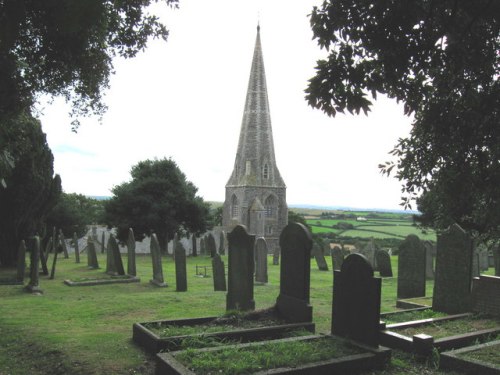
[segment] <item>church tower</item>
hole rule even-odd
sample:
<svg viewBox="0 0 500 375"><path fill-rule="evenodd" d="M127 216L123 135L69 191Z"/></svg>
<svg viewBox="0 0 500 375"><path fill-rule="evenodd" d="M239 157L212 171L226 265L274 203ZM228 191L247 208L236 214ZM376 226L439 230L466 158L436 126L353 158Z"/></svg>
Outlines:
<svg viewBox="0 0 500 375"><path fill-rule="evenodd" d="M257 34L241 127L238 146L233 171L226 185L226 191L223 209L223 226L225 231L231 231L235 225L242 224L246 226L249 233L265 238L271 252L279 246L279 236L283 228L287 225L288 213L286 201L286 187L276 164L267 89L260 37L260 27L257 25Z"/></svg>

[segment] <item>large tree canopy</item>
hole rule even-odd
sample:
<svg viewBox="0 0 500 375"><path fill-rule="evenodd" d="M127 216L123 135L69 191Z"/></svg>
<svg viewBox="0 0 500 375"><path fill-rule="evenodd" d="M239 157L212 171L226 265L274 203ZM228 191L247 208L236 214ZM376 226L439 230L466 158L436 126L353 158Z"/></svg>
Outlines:
<svg viewBox="0 0 500 375"><path fill-rule="evenodd" d="M17 118L4 122L3 126L9 131L4 134L9 134L8 143L11 148L12 156L17 160L10 174L9 182L6 188L0 188L0 264L5 265L11 265L15 263L17 250L21 240L26 240L37 233L43 236L44 226L44 219L47 214L56 203L61 191L61 181L58 175L54 176L53 165L53 156L47 144L45 135L42 131L40 122L29 115L23 114Z"/></svg>
<svg viewBox="0 0 500 375"><path fill-rule="evenodd" d="M113 70L112 60L114 56L132 57L145 48L149 37L167 38L168 32L156 17L147 13L147 6L159 0L87 0L83 1L65 0L0 0L0 118L28 110L33 104L38 94L61 95L72 103L74 114L79 115L91 113L100 114L106 109L102 99L103 90L108 87L109 77ZM177 6L178 0L162 0L171 6Z"/></svg>
<svg viewBox="0 0 500 375"><path fill-rule="evenodd" d="M129 227L133 229L136 238L140 240L153 231L158 237L161 247L164 249L169 239L173 238L175 233L183 234L187 232L199 234L204 232L211 227L211 218L209 212L209 205L200 197L196 195L197 189L186 177L173 160L168 159L142 161L132 167L131 174L132 180L114 187L112 191L114 195L111 200L105 202L105 212L107 224L118 228L118 238L122 241L126 241Z"/></svg>
<svg viewBox="0 0 500 375"><path fill-rule="evenodd" d="M412 130L409 137L399 140L392 153L398 159L381 164L382 172L388 174L396 167L396 177L403 182L403 205L409 207L411 201L418 197L418 207L424 213L421 223L439 228L455 221L474 234L500 237L500 93L499 77L500 73L500 2L495 0L415 0L409 1L331 0L314 9L310 18L314 35L321 47L329 51L328 59L318 61L316 75L310 81L305 93L309 104L332 116L347 109L351 113L368 112L372 104L370 99L381 93L404 103L405 113L414 117Z"/></svg>

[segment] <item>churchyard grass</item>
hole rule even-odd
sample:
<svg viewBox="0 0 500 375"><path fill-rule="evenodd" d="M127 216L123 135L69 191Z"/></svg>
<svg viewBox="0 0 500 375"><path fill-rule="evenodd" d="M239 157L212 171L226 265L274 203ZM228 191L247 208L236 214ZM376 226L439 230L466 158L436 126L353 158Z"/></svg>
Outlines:
<svg viewBox="0 0 500 375"><path fill-rule="evenodd" d="M86 256L82 253L82 263L76 264L71 254L69 259L59 258L55 280L48 280L47 276L40 276L40 287L45 293L41 296L31 295L25 292L22 286L0 285L0 374L20 375L65 374L150 374L154 361L143 350L132 342L132 325L136 322L224 315L226 305L226 292L213 292L213 278L195 277L195 265L204 265L211 272L211 258L206 256L189 257L187 261L188 279L188 292L176 292L174 266L172 257L163 257L163 269L168 288L159 288L148 283L152 276L151 256L137 256L137 276L141 279L140 283L69 287L62 282L67 279L103 277L105 269L105 254L98 253L100 269L90 271L84 261ZM328 255L327 260L330 271L318 271L315 260L311 259L311 284L310 297L317 333L329 333L331 326L331 309L333 280L331 259ZM279 266L272 265L272 256L268 256L269 284L255 284L254 295L257 310L273 306L279 293ZM394 277L382 279L382 311L395 311L396 294L397 256L391 258ZM427 280L427 296L431 296L433 281ZM227 266L227 255L222 258Z"/></svg>

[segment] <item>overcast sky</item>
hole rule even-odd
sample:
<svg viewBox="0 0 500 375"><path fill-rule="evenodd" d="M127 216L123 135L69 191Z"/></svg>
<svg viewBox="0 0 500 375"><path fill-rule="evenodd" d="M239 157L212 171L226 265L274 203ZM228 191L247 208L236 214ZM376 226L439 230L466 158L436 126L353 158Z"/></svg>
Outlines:
<svg viewBox="0 0 500 375"><path fill-rule="evenodd" d="M256 0L180 0L180 9L172 10L162 4L153 8L170 30L169 42L151 41L146 51L132 60L116 59L114 63L116 71L105 99L109 109L100 125L97 118L84 119L77 135L71 132L68 107L61 98L43 106L42 125L55 158L55 172L61 175L64 192L110 196L111 188L130 179L130 168L140 160L171 157L185 174L199 189L198 194L208 201L223 201L226 183L232 171L237 146L256 35L256 27L259 21L268 90L277 164L287 186L288 205L301 204L371 208L400 209L401 184L393 177L387 178L379 173L378 164L391 159L389 154L399 138L409 134L411 120L403 115L402 106L392 101L379 99L369 116L339 115L333 119L309 107L304 99L307 80L313 76L316 60L326 55L313 40L307 14L322 1Z"/></svg>

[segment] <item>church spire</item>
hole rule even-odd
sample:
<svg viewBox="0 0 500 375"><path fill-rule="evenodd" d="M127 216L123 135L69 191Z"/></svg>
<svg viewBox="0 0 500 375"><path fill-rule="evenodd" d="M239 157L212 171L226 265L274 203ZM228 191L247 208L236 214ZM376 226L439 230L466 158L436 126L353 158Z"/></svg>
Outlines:
<svg viewBox="0 0 500 375"><path fill-rule="evenodd" d="M265 73L260 35L260 24L257 24L257 33L251 69L248 86L238 146L233 172L226 186L263 186L286 187L276 164L269 106Z"/></svg>

